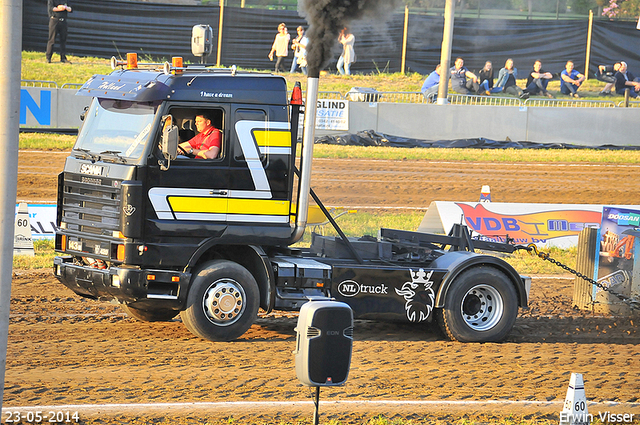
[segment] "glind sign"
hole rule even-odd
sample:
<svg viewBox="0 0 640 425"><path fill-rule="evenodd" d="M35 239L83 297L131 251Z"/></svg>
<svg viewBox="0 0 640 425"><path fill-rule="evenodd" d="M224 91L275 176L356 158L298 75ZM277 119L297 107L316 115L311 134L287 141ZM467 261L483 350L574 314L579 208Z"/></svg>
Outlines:
<svg viewBox="0 0 640 425"><path fill-rule="evenodd" d="M317 102L316 129L325 130L332 130L349 131L349 101L342 99L337 100L329 99L319 99Z"/></svg>

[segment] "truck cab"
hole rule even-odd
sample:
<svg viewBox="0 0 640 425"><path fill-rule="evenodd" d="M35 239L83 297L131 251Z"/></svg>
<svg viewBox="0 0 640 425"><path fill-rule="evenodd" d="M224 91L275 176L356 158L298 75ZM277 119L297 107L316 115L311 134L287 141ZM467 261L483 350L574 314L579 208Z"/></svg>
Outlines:
<svg viewBox="0 0 640 425"><path fill-rule="evenodd" d="M77 141L60 174L55 249L64 255L55 259L55 275L76 293L90 298L118 301L130 313L151 320L164 320L184 309L192 272L201 264L225 258L232 259L258 276L259 305L267 311L273 307L273 291L268 282L269 267L263 247L289 245L292 235L290 216L292 199L293 157L286 82L283 77L261 73L239 72L234 69L216 69L196 66L170 70L132 68L116 70L109 75L95 75L81 87L77 94L94 97L84 116ZM194 116L203 113L210 117L213 125L221 134L221 151L215 159L193 158L176 153L175 144L195 137Z"/></svg>

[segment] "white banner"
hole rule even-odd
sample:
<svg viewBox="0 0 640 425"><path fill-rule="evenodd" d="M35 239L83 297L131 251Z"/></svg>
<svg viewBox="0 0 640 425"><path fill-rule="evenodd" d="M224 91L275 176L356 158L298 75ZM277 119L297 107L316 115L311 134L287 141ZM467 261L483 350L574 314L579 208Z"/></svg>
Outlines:
<svg viewBox="0 0 640 425"><path fill-rule="evenodd" d="M448 234L454 223L463 223L480 239L506 242L507 238L517 244L526 245L532 242L541 247L554 247L567 248L577 245L579 233L586 227L600 228L603 205L573 204L541 204L448 202L436 201L431 203L418 229L419 232ZM624 206L631 209L638 209L638 206Z"/></svg>
<svg viewBox="0 0 640 425"><path fill-rule="evenodd" d="M322 99L318 99L317 104L316 129L323 130L332 130L349 131L349 100Z"/></svg>
<svg viewBox="0 0 640 425"><path fill-rule="evenodd" d="M41 239L54 238L55 234L56 212L56 205L46 204L28 204L28 210L31 228L32 239ZM16 217L18 213L18 204L16 204Z"/></svg>

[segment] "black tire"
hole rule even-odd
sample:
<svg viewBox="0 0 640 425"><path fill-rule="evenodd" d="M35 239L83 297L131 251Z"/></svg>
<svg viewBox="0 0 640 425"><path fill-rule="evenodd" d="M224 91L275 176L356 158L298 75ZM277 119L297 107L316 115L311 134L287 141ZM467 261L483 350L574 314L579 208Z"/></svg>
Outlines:
<svg viewBox="0 0 640 425"><path fill-rule="evenodd" d="M248 270L236 263L224 260L219 260L206 263L194 274L193 281L187 299L187 308L180 313L181 319L189 331L199 337L213 341L230 341L236 339L246 332L256 320L259 307L259 290L255 279Z"/></svg>
<svg viewBox="0 0 640 425"><path fill-rule="evenodd" d="M143 310L132 307L125 304L121 304L121 307L127 315L141 321L150 322L155 322L170 321L180 313L176 310L165 309L151 310Z"/></svg>
<svg viewBox="0 0 640 425"><path fill-rule="evenodd" d="M518 310L517 294L513 284L504 273L493 267L481 266L462 272L452 283L445 298L445 304L443 308L436 309L435 314L442 331L451 339L463 342L496 342L505 338L511 330L515 322Z"/></svg>

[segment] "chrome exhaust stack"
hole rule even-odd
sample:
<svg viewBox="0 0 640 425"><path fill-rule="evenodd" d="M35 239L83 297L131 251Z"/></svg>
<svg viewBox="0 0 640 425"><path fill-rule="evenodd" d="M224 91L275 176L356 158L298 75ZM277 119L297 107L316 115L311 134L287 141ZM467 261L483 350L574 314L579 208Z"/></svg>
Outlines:
<svg viewBox="0 0 640 425"><path fill-rule="evenodd" d="M310 182L313 153L313 147L315 135L315 121L317 113L317 103L319 80L319 70L312 71L310 68L307 83L307 87L302 140L300 173L299 178L298 197L296 215L296 222L291 236L290 243L293 244L297 242L302 238L307 224L310 189Z"/></svg>

